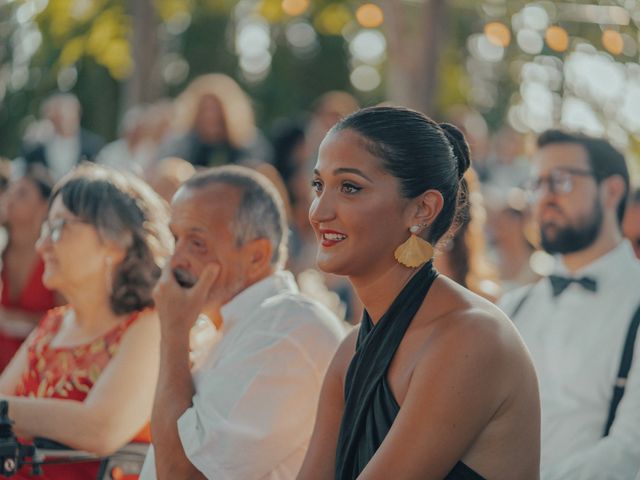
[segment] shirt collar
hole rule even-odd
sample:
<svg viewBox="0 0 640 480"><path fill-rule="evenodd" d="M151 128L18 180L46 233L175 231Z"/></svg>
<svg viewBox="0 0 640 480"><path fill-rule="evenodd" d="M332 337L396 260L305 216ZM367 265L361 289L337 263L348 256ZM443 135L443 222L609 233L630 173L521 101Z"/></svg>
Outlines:
<svg viewBox="0 0 640 480"><path fill-rule="evenodd" d="M561 256L556 256L556 266L553 273L579 278L585 276L589 276L597 279L601 279L611 277L617 277L619 272L619 268L626 268L626 266L635 264L638 261L630 243L627 239L623 239L617 246L605 254L591 262L591 263L570 274L562 261Z"/></svg>
<svg viewBox="0 0 640 480"><path fill-rule="evenodd" d="M259 306L265 300L278 294L287 292L294 293L298 293L298 289L292 272L281 270L253 284L232 298L229 302L222 306L221 313L223 320L222 332L227 332L239 321L251 315Z"/></svg>

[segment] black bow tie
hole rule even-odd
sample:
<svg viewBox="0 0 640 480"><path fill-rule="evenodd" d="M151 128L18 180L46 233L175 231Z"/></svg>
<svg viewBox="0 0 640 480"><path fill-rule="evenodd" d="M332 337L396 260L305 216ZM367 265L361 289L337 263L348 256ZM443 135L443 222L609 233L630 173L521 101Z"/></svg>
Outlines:
<svg viewBox="0 0 640 480"><path fill-rule="evenodd" d="M549 278L552 288L553 292L553 296L556 297L562 293L571 283L575 283L579 284L584 288L592 292L597 292L597 284L596 280L590 277L572 278L574 277L566 277L555 275L550 275Z"/></svg>

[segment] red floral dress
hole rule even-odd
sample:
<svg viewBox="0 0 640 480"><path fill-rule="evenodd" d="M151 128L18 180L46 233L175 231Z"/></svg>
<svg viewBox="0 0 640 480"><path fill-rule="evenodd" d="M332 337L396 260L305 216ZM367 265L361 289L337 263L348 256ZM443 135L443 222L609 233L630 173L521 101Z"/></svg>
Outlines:
<svg viewBox="0 0 640 480"><path fill-rule="evenodd" d="M122 338L127 329L139 318L140 312L133 313L125 320L101 337L87 344L71 347L51 347L50 343L58 332L69 306L51 309L28 339L28 366L15 389L15 395L24 397L65 399L83 401L110 361L117 352ZM33 477L29 475L29 469L23 469L15 478L21 479L62 480L92 480L97 477L99 461L73 464L51 465L43 467L43 476ZM150 441L148 425L136 438L137 441Z"/></svg>

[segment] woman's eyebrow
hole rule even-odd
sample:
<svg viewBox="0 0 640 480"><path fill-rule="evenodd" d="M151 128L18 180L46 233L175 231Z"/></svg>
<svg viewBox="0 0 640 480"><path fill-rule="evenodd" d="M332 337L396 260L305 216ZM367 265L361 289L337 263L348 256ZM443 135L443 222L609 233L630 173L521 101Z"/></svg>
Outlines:
<svg viewBox="0 0 640 480"><path fill-rule="evenodd" d="M373 181L359 169L350 167L340 167L332 171L334 176L345 173L349 173L357 175L362 177L371 183L373 183ZM314 169L314 174L320 177L320 172L316 169Z"/></svg>

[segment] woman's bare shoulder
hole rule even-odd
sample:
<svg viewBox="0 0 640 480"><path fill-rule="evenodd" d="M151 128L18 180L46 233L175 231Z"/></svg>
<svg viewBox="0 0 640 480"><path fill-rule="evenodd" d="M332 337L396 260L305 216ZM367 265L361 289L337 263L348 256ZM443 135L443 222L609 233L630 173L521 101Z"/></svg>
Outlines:
<svg viewBox="0 0 640 480"><path fill-rule="evenodd" d="M500 370L514 370L530 361L527 351L515 327L506 315L492 303L447 279L435 286L433 301L435 308L423 309L418 313L418 320L429 326L430 333L425 339L423 354L431 360L436 355L448 356L462 353L466 356L471 356L482 362L488 362Z"/></svg>
<svg viewBox="0 0 640 480"><path fill-rule="evenodd" d="M152 309L148 309L139 313L137 317L127 328L122 337L122 345L123 347L130 344L135 347L138 344L155 344L155 342L159 342L160 326L159 319L156 311Z"/></svg>

